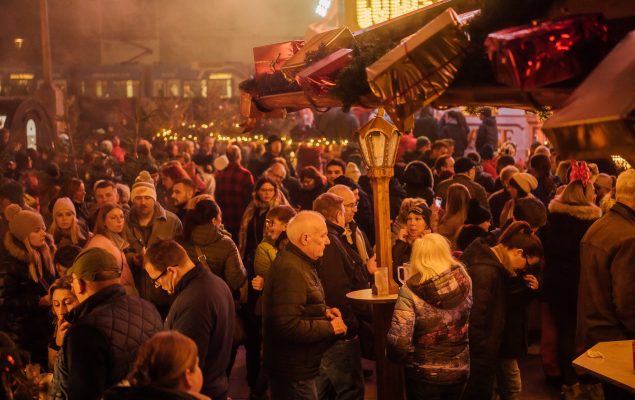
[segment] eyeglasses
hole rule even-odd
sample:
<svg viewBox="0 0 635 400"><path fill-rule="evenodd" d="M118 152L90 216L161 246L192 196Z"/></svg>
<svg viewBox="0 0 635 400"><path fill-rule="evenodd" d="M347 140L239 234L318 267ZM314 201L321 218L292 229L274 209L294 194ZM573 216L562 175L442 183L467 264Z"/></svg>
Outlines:
<svg viewBox="0 0 635 400"><path fill-rule="evenodd" d="M272 226L274 222L272 219L266 219L265 221L265 225L268 226Z"/></svg>
<svg viewBox="0 0 635 400"><path fill-rule="evenodd" d="M360 201L357 201L353 203L344 204L344 207L349 208L354 208L358 206L359 202Z"/></svg>
<svg viewBox="0 0 635 400"><path fill-rule="evenodd" d="M154 287L158 289L159 288L161 287L161 282L160 284L159 279L166 275L168 271L167 267L165 271L164 271L158 276L154 279L152 279L152 283Z"/></svg>

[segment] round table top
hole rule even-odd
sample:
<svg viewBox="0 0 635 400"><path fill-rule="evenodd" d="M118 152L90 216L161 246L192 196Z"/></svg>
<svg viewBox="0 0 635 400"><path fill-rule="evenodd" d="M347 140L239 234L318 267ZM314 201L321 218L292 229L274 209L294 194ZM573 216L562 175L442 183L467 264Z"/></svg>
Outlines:
<svg viewBox="0 0 635 400"><path fill-rule="evenodd" d="M372 289L363 289L361 290L354 291L346 294L347 298L354 302L367 303L395 303L398 296L397 294L382 295L384 296L376 295L372 295Z"/></svg>

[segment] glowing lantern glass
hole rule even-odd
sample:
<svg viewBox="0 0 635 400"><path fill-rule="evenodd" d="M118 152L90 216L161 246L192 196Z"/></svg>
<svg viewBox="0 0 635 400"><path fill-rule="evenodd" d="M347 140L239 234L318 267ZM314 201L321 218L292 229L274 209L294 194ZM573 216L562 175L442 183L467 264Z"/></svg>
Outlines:
<svg viewBox="0 0 635 400"><path fill-rule="evenodd" d="M364 160L371 173L375 170L381 170L385 173L392 175L392 168L394 167L399 140L399 131L394 125L384 119L384 110L380 107L376 117L371 120L357 131L357 137Z"/></svg>

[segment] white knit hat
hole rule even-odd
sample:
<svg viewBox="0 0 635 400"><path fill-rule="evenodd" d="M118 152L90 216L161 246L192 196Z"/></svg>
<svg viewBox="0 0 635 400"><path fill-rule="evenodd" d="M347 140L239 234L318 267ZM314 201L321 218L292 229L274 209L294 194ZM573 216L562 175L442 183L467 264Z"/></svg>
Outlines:
<svg viewBox="0 0 635 400"><path fill-rule="evenodd" d="M53 208L53 211L52 215L56 217L57 213L63 210L67 210L71 211L75 216L76 214L76 210L74 205L70 198L66 197L61 197L56 200L56 201Z"/></svg>
<svg viewBox="0 0 635 400"><path fill-rule="evenodd" d="M149 172L144 170L140 172L138 176L136 177L135 182L132 187L131 196L133 200L139 196L147 196L153 198L156 202L157 196L156 189L152 178Z"/></svg>

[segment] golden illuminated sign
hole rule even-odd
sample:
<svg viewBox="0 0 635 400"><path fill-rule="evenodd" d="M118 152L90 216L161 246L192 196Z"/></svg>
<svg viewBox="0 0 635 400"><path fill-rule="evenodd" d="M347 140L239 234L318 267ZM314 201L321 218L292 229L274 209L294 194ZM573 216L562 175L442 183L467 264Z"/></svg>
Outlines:
<svg viewBox="0 0 635 400"><path fill-rule="evenodd" d="M10 75L10 79L13 80L30 80L34 79L34 75L33 74L25 73L11 73Z"/></svg>
<svg viewBox="0 0 635 400"><path fill-rule="evenodd" d="M372 25L380 23L407 13L430 5L440 0L355 0L355 8L356 21L360 28L365 28Z"/></svg>

